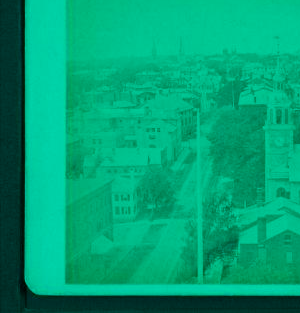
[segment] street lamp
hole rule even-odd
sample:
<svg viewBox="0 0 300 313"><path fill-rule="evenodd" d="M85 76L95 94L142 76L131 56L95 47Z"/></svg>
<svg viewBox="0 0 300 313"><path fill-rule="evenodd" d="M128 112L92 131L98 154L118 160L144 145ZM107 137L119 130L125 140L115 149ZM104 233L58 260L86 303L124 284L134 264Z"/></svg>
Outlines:
<svg viewBox="0 0 300 313"><path fill-rule="evenodd" d="M202 225L203 225L202 217L203 213L202 202L202 171L201 164L202 166L201 157L201 153L200 149L201 143L200 138L201 134L200 129L200 108L197 111L197 168L197 174L196 172L197 178L197 215L197 243L198 241L197 250L197 280L199 284L203 284L203 229Z"/></svg>

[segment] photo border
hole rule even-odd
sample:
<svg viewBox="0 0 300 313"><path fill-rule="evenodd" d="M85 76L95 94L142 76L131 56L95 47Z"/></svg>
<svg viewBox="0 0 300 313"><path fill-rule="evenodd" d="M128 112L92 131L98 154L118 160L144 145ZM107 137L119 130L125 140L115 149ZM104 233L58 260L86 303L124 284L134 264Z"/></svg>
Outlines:
<svg viewBox="0 0 300 313"><path fill-rule="evenodd" d="M26 189L25 260L25 274L27 286L36 294L47 295L109 295L137 295L140 288L144 288L144 292L139 292L139 295L150 294L154 295L195 296L213 295L224 296L250 296L282 295L291 296L300 295L300 287L296 285L256 286L252 285L234 285L234 289L228 285L205 285L201 286L191 285L161 285L157 286L149 285L144 286L120 285L89 285L83 286L65 285L57 285L58 281L64 280L64 263L60 262L64 256L64 248L57 257L60 263L43 264L43 260L48 259L60 247L65 245L61 240L63 232L64 223L61 219L65 207L64 194L64 169L63 162L65 155L65 105L65 81L63 72L66 66L66 62L60 62L63 55L64 59L66 50L65 44L66 40L62 17L64 11L57 10L58 7L65 10L65 3L60 0L45 1L35 0L26 0L26 41L25 45L26 57L26 97ZM60 229L60 234L53 237L53 229ZM52 191L56 191L55 198ZM40 210L41 206L46 210ZM48 282L46 287L44 281ZM46 184L42 184L46 179ZM58 271L61 276L57 276Z"/></svg>

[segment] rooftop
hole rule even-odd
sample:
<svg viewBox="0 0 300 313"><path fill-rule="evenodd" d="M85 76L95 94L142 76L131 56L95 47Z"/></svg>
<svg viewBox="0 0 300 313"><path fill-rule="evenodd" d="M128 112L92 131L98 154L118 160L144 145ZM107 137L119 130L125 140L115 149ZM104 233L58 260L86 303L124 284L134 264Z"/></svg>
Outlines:
<svg viewBox="0 0 300 313"><path fill-rule="evenodd" d="M292 156L290 160L290 181L295 182L300 182L300 144L295 144L294 146L294 150Z"/></svg>
<svg viewBox="0 0 300 313"><path fill-rule="evenodd" d="M255 205L244 209L240 209L239 212L236 212L238 216L238 221L239 225L249 225L255 222L259 217L269 215L282 215L286 211L291 211L297 213L295 214L300 214L300 206L298 203L294 202L289 199L279 197L272 201L267 202L260 206Z"/></svg>
<svg viewBox="0 0 300 313"><path fill-rule="evenodd" d="M139 179L133 176L134 177L125 177L119 176L113 181L112 188L112 192L117 193L122 192L126 192L131 193L129 192L134 192L137 186Z"/></svg>
<svg viewBox="0 0 300 313"><path fill-rule="evenodd" d="M271 221L266 223L266 240L270 239L276 236L285 231L290 231L300 235L300 218L286 212L285 214ZM250 228L242 232L241 231L239 243L242 244L258 244L258 237L257 235L258 231L257 229L258 225L257 223Z"/></svg>
<svg viewBox="0 0 300 313"><path fill-rule="evenodd" d="M153 148L154 149L148 148L116 148L113 156L104 160L101 165L103 167L116 167L139 166L146 166L150 164L154 164L161 165L161 149Z"/></svg>
<svg viewBox="0 0 300 313"><path fill-rule="evenodd" d="M147 102L143 107L147 107L152 110L169 111L177 111L192 110L193 106L189 104L181 99L180 100L180 96L172 95L168 96L168 97L160 95L157 95L157 97Z"/></svg>
<svg viewBox="0 0 300 313"><path fill-rule="evenodd" d="M66 182L66 204L69 205L73 204L75 202L80 200L84 197L110 183L111 183L112 179L110 178L106 178L101 178L75 179L77 180L67 179Z"/></svg>

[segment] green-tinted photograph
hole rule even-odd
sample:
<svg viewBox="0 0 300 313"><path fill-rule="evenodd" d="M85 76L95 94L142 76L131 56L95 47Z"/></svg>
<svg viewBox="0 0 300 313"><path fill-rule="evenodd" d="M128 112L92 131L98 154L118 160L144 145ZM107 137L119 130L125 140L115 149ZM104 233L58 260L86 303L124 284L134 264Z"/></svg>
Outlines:
<svg viewBox="0 0 300 313"><path fill-rule="evenodd" d="M235 285L295 285L300 284L300 34L299 27L300 3L295 0L222 0L152 0L67 0L67 28L66 152L65 190L66 200L65 284L104 285Z"/></svg>

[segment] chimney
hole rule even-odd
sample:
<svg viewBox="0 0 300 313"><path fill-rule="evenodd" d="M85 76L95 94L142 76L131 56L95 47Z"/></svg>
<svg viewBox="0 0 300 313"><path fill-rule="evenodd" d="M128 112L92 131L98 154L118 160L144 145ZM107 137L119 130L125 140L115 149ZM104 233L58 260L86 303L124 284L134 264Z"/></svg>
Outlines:
<svg viewBox="0 0 300 313"><path fill-rule="evenodd" d="M266 238L266 218L264 217L259 217L257 221L257 232L258 244L261 244Z"/></svg>

